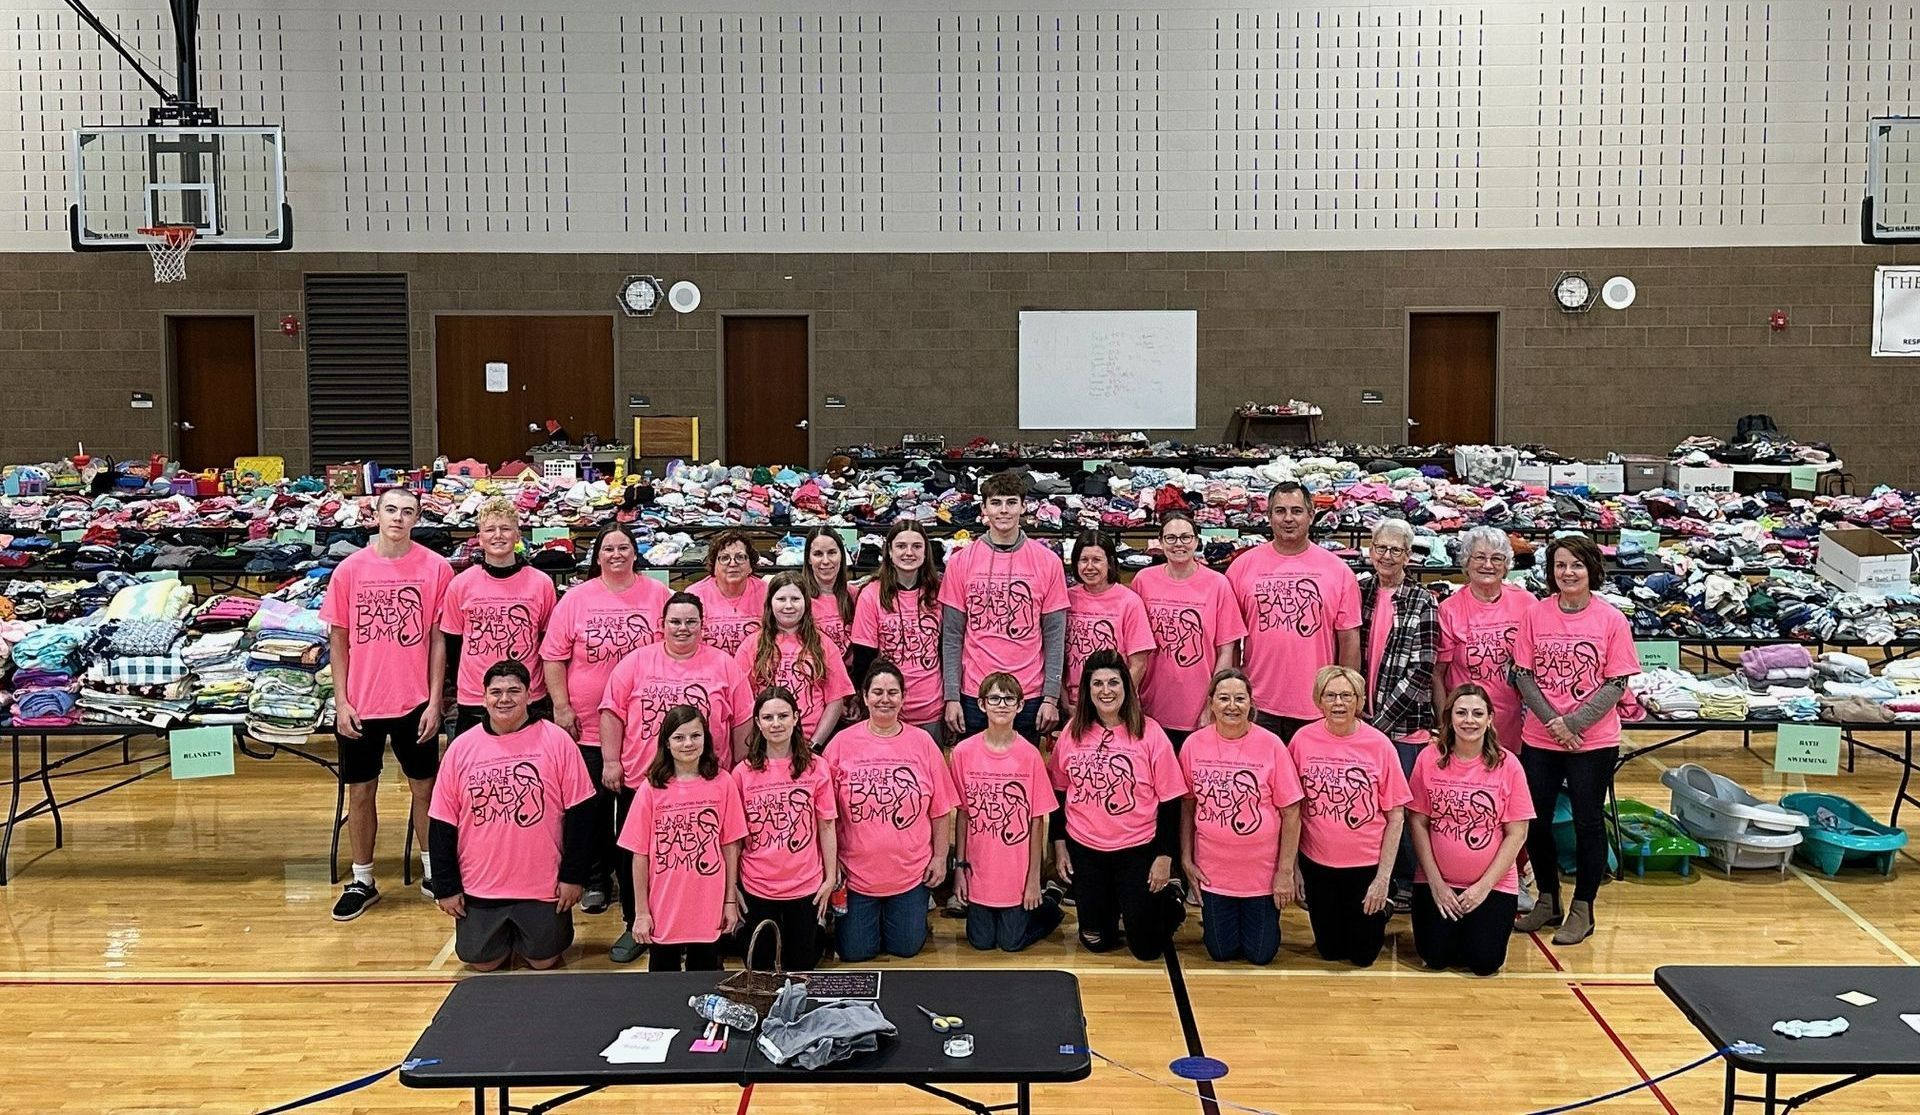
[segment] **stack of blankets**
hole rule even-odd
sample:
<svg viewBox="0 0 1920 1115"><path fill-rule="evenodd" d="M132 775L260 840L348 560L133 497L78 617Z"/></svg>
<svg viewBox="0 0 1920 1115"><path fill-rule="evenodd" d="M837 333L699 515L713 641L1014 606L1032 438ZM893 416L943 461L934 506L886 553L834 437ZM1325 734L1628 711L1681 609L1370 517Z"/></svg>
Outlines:
<svg viewBox="0 0 1920 1115"><path fill-rule="evenodd" d="M89 723L128 723L168 729L186 718L193 708L189 667L181 653L186 628L179 618L134 618L104 625L78 701Z"/></svg>
<svg viewBox="0 0 1920 1115"><path fill-rule="evenodd" d="M268 743L304 744L311 732L331 719L332 693L331 672L327 662L327 628L315 610L293 600L266 598L251 622L252 640L247 664L252 673L252 689L247 701L245 723L249 735Z"/></svg>
<svg viewBox="0 0 1920 1115"><path fill-rule="evenodd" d="M13 663L10 723L18 727L50 728L74 726L80 719L78 700L81 651L93 634L90 628L76 624L54 624L38 628L18 640L9 654Z"/></svg>

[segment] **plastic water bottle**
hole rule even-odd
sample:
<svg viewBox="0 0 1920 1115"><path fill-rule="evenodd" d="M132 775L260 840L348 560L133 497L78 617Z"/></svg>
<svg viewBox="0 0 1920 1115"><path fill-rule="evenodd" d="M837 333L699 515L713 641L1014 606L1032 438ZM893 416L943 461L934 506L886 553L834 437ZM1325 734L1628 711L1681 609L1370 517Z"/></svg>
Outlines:
<svg viewBox="0 0 1920 1115"><path fill-rule="evenodd" d="M702 1018L744 1031L752 1031L759 1026L759 1013L753 1008L713 993L703 995L690 997L687 1004Z"/></svg>

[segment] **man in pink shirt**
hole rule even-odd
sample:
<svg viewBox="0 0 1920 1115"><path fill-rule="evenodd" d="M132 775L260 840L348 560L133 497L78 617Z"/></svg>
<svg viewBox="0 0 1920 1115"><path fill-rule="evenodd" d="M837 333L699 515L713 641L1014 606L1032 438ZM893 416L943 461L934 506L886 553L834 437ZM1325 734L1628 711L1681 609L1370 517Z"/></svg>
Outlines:
<svg viewBox="0 0 1920 1115"><path fill-rule="evenodd" d="M431 804L429 840L441 868L431 882L440 909L456 920L455 950L459 958L480 972L497 969L517 953L535 970L554 967L574 938L570 910L580 898L593 861L593 787L571 736L549 721L529 718L529 670L519 662L503 658L484 672L482 684L488 720L452 741Z"/></svg>
<svg viewBox="0 0 1920 1115"><path fill-rule="evenodd" d="M432 858L428 849L428 818L440 759L437 742L446 669L445 642L433 632L453 572L446 559L411 541L410 533L420 516L420 500L413 491L396 487L380 492L375 505L378 533L371 545L348 556L330 576L319 617L330 626L330 660L335 686L340 780L348 786L348 822L353 876L332 911L335 921L352 921L380 897L372 873L377 830L376 793L385 750L390 745L412 790L415 837L421 848L423 892L431 896Z"/></svg>
<svg viewBox="0 0 1920 1115"><path fill-rule="evenodd" d="M1340 558L1311 542L1312 498L1302 486L1290 481L1277 484L1268 495L1268 515L1273 542L1241 553L1226 572L1246 625L1243 667L1251 679L1258 724L1289 741L1300 726L1321 716L1312 699L1312 686L1319 668L1337 664L1357 671L1360 666L1360 594L1356 575Z"/></svg>
<svg viewBox="0 0 1920 1115"><path fill-rule="evenodd" d="M953 739L976 734L986 729L986 715L972 696L989 673L1010 672L1030 696L1015 720L1015 731L1035 743L1059 724L1068 608L1064 566L1058 554L1021 531L1027 481L1021 472L1002 472L986 479L979 492L987 535L956 551L948 561L940 592L945 723Z"/></svg>

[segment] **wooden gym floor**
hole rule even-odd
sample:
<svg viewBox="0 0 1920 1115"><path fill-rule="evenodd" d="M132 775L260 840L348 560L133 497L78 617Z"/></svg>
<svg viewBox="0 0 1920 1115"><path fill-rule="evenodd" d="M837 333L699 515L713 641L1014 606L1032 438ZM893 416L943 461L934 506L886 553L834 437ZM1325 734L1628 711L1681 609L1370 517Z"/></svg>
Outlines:
<svg viewBox="0 0 1920 1115"><path fill-rule="evenodd" d="M400 887L398 853L406 797L395 777L383 784L382 902L356 923L335 925L324 857L334 790L323 769L285 756L267 763L241 758L235 778L175 783L160 775L67 811L67 848L54 851L50 821L24 823L13 845L14 882L0 890L0 1042L8 1064L0 1111L224 1113L260 1110L397 1063L462 970L452 957L450 923L416 891ZM1488 980L1420 971L1405 919L1396 919L1388 953L1372 971L1341 970L1312 958L1304 914L1286 913L1282 957L1266 970L1208 961L1192 917L1180 934L1178 954L1198 1043L1232 1070L1217 1086L1221 1100L1279 1112L1517 1114L1602 1094L1704 1055L1705 1043L1650 982L1662 963L1831 963L1913 965L1920 954L1920 867L1906 854L1892 879L1856 872L1828 881L1803 871L1633 878L1603 888L1596 936L1577 948L1515 937L1506 973ZM1190 1052L1168 968L1082 953L1064 936L1016 957L971 952L956 920L936 918L932 945L911 965L1065 967L1080 975L1093 1048L1157 1081L1171 1082L1167 1062ZM1771 772L1766 742L1748 754L1726 733L1641 758L1621 775L1621 794L1665 807L1661 765L1698 759L1770 799L1803 783ZM1099 1063L1088 1082L1034 1092L1038 1111L1095 1114L1195 1113L1200 1101ZM882 1109L892 1113L957 1111L904 1088L759 1089L751 1109L760 1112ZM1596 1110L1653 1115L1719 1111L1721 1072L1713 1065ZM677 1089L664 1096L617 1090L565 1108L579 1115L641 1109L732 1115L741 1095L732 1089ZM411 1091L391 1079L313 1111L454 1112L469 1109L469 1093ZM1826 1114L1920 1111L1920 1079L1869 1081L1814 1105ZM1897 766L1862 753L1859 772L1831 782L1883 817L1897 785ZM573 969L604 969L618 913L577 919L581 941L567 961ZM63 779L64 798L125 774L124 770Z"/></svg>

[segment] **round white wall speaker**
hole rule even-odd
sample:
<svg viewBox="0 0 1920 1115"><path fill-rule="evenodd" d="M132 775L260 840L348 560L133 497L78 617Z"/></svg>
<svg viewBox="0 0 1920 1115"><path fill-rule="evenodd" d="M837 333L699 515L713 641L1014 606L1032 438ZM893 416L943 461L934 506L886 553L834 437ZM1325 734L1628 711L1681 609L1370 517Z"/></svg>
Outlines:
<svg viewBox="0 0 1920 1115"><path fill-rule="evenodd" d="M671 308L680 313L690 313L699 306L701 299L701 292L693 282L683 280L674 283L669 290L667 299Z"/></svg>
<svg viewBox="0 0 1920 1115"><path fill-rule="evenodd" d="M1616 276L1607 280L1602 288L1601 297L1606 306L1615 310L1624 310L1633 304L1637 291L1635 284L1629 279L1623 276Z"/></svg>

